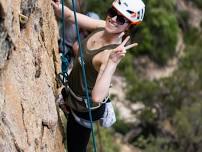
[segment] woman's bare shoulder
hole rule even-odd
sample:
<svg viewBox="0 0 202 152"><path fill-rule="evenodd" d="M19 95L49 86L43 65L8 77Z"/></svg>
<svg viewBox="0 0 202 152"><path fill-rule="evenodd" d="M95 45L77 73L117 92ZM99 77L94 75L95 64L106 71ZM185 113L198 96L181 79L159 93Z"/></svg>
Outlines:
<svg viewBox="0 0 202 152"><path fill-rule="evenodd" d="M111 50L105 50L101 52L100 52L93 57L93 61L92 61L94 66L97 71L98 71L101 65L106 65L108 61L108 60Z"/></svg>

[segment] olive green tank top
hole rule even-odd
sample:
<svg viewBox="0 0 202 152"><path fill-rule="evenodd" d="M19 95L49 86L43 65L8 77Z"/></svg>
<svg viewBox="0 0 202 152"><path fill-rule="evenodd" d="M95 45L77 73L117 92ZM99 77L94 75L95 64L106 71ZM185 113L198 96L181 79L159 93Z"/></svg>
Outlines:
<svg viewBox="0 0 202 152"><path fill-rule="evenodd" d="M99 53L105 50L109 50L114 48L118 46L117 44L112 44L104 46L98 49L93 49L91 50L87 49L87 43L90 37L96 33L105 29L101 28L90 34L87 38L83 40L82 45L81 43L83 50L83 58L85 69L86 78L87 82L89 96L91 96L91 93L96 81L96 79L98 75L98 73L94 67L92 61L94 56ZM76 95L80 97L84 97L85 95L85 87L83 83L82 72L82 67L79 55L78 57L76 57L74 61L72 70L69 76L68 81L70 87ZM87 111L87 109L81 105L72 97L72 98L68 100L68 102L69 106L75 110L80 111Z"/></svg>

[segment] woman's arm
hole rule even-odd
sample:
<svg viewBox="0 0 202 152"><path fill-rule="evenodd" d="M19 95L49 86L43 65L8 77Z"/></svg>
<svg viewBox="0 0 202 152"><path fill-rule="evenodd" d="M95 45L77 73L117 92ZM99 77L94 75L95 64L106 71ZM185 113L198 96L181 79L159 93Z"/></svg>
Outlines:
<svg viewBox="0 0 202 152"><path fill-rule="evenodd" d="M133 47L137 46L137 43L134 43L130 45L126 46L125 45L128 41L130 37L128 36L119 46L114 49L106 51L107 52L109 52L107 55L104 51L102 57L98 57L98 63L100 62L101 64L99 70L98 77L97 77L95 85L92 91L92 100L95 102L102 102L106 96L108 96L112 77L115 71L117 66L125 55L127 50Z"/></svg>
<svg viewBox="0 0 202 152"><path fill-rule="evenodd" d="M111 63L111 62L109 59L106 65L105 63L101 64L101 66L99 70L98 77L97 77L95 85L92 91L92 100L95 102L99 102L103 101L106 96L108 96L112 77L116 69L117 64Z"/></svg>
<svg viewBox="0 0 202 152"><path fill-rule="evenodd" d="M89 17L85 15L80 13L76 13L77 17L78 23L80 27L81 28L91 31L101 27L104 27L105 25L105 21L103 20L97 20ZM68 7L64 6L64 16L66 21L69 21L74 23L75 21L74 16L74 12L70 9ZM52 5L54 9L56 16L61 17L62 9L62 5L56 0L54 3L52 0Z"/></svg>

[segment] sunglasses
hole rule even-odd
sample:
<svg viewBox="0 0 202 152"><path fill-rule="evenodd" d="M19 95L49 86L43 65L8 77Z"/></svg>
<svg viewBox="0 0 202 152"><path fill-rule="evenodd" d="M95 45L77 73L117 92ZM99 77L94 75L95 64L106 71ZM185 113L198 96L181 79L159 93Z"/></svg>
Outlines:
<svg viewBox="0 0 202 152"><path fill-rule="evenodd" d="M112 18L116 16L117 16L116 20L117 24L122 25L126 23L127 23L131 22L123 16L118 14L118 12L113 8L109 8L107 12L107 15Z"/></svg>

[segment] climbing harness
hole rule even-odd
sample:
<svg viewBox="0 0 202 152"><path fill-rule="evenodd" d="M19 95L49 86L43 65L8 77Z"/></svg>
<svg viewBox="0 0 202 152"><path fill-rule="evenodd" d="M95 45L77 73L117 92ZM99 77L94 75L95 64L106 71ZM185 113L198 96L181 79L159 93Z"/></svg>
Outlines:
<svg viewBox="0 0 202 152"><path fill-rule="evenodd" d="M99 119L100 126L107 128L112 126L116 121L116 118L114 110L112 104L110 100L107 100L105 104L105 111L103 117ZM73 116L77 122L78 123L83 126L90 129L91 127L91 122L88 120L78 117L75 112L71 109L71 112Z"/></svg>
<svg viewBox="0 0 202 152"><path fill-rule="evenodd" d="M81 97L76 95L73 90L69 87L68 83L66 83L65 86L65 91L68 93L66 94L70 93L71 97L72 97L77 100L74 100L80 103L79 104L84 106L84 107L88 109L89 108L92 110L99 108L102 104L104 104L108 101L109 97L108 95L102 102L98 103L98 105L94 106L92 100L90 102L90 107L88 107L88 102L86 97Z"/></svg>
<svg viewBox="0 0 202 152"><path fill-rule="evenodd" d="M76 122L85 127L91 129L91 122L88 120L83 119L77 116L71 108L71 112L76 121Z"/></svg>
<svg viewBox="0 0 202 152"><path fill-rule="evenodd" d="M106 103L109 98L109 96L108 96L101 102L97 104L99 105L94 106L92 101L91 100L90 107L88 107L88 101L86 97L81 97L76 95L73 90L69 87L68 83L66 83L65 86L65 91L66 91L68 95L69 92L71 96L75 99L77 99L74 101L80 102L81 106L83 104L87 109L90 108L92 110L99 108L102 104Z"/></svg>

